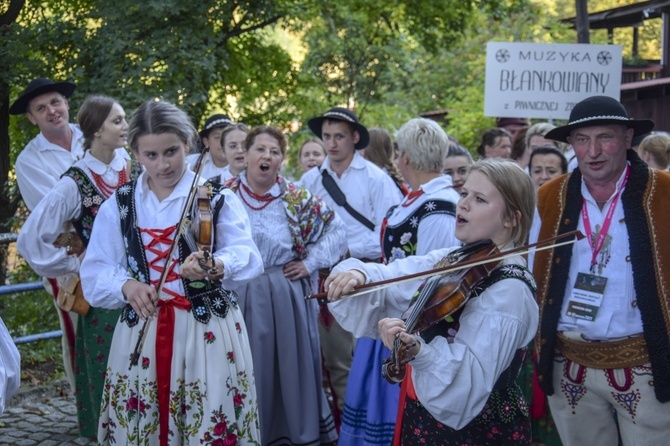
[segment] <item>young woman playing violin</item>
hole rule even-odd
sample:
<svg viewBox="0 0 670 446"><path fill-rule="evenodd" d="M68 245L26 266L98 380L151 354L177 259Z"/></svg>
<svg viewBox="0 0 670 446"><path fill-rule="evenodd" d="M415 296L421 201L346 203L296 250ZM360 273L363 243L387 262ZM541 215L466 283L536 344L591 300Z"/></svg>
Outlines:
<svg viewBox="0 0 670 446"><path fill-rule="evenodd" d="M400 364L407 362L408 372L404 381L393 445L530 444L530 424L527 408L519 389L514 383L525 349L535 334L538 322L538 309L534 297L534 282L521 254L489 262L483 277L478 267L459 273L463 280L454 286L446 275L434 295L448 288L446 299L464 298L464 305L452 313L440 315L422 326L418 332L406 328L406 320L401 317L415 297L420 303L423 295L413 281L353 297L343 305L332 303L331 308L356 321L354 335L378 337L395 353ZM533 215L535 191L529 176L512 161L484 160L473 165L471 173L462 188L457 210L456 237L468 247L472 243L490 240L483 252L503 252L526 242ZM466 247L435 250L426 255L401 259L387 265L363 263L350 258L338 265L325 283L329 301L334 302L351 292L355 286L431 269L439 261L457 263Z"/></svg>
<svg viewBox="0 0 670 446"><path fill-rule="evenodd" d="M212 208L223 202L213 222L212 268L201 268L202 251L190 252L180 217L197 183L185 162L187 150L195 139L195 130L187 114L169 102L149 100L136 109L129 123L128 143L145 170L137 180L123 186L100 207L81 272L84 294L93 306L123 309L113 337L105 378L98 435L99 444L145 444L158 445L223 444L258 445L260 440L252 358L244 320L233 294L224 290L238 280L251 280L263 271L262 258L252 239L250 222L240 200L226 188L212 196ZM136 363L129 368L129 359L141 333L147 336Z"/></svg>

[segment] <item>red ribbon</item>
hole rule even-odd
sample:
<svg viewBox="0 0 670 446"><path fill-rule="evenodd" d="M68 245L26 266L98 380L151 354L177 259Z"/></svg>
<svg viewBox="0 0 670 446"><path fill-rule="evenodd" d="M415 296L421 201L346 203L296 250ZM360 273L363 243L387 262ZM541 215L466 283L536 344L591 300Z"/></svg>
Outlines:
<svg viewBox="0 0 670 446"><path fill-rule="evenodd" d="M173 349L175 314L174 307L188 311L191 306L189 301L183 296L179 296L169 300L158 300L157 307L163 307L158 313L156 333L156 343L155 347L156 355L156 375L159 410L159 424L160 428L159 433L160 444L163 446L168 446L170 389L171 375L171 369Z"/></svg>

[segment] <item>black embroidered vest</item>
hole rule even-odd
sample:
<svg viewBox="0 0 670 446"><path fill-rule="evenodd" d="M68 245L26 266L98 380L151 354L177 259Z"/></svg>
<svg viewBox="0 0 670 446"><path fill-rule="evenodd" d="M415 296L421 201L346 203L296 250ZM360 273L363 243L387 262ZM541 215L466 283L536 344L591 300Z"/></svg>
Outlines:
<svg viewBox="0 0 670 446"><path fill-rule="evenodd" d="M470 295L469 301L474 299L492 285L502 280L512 278L519 279L528 286L534 297L536 292L536 285L533 277L531 273L527 268L517 265L512 264L510 265L503 265L494 270L491 274L475 286ZM446 338L453 338L457 332L459 327L459 319L467 303L454 313L433 326L421 331L421 337L428 343L433 340L436 336L442 336ZM526 346L517 350L510 366L502 372L495 385L493 390L501 390L512 386L518 374L525 355Z"/></svg>
<svg viewBox="0 0 670 446"><path fill-rule="evenodd" d="M455 204L451 202L443 200L427 200L405 219L399 223L394 225L385 225L385 229L382 235L382 243L383 259L384 263L389 263L400 258L404 258L416 254L418 238L418 227L423 218L437 214L446 214L451 216L455 216ZM397 207L397 205L390 208L386 216L386 221L391 216Z"/></svg>
<svg viewBox="0 0 670 446"><path fill-rule="evenodd" d="M116 194L118 207L121 218L121 225L129 270L134 279L149 284L149 270L144 245L142 241L140 230L137 224L135 196L136 180L135 180L117 189ZM207 281L191 281L181 276L185 296L191 304L191 309L189 310L197 321L205 324L209 322L212 314L225 319L230 305L237 306L237 299L234 292L225 290L218 284ZM128 303L124 308L120 320L133 328L139 321L139 317ZM179 260L181 265L190 253L189 249L183 237L178 240ZM214 207L216 213L221 206L216 203Z"/></svg>

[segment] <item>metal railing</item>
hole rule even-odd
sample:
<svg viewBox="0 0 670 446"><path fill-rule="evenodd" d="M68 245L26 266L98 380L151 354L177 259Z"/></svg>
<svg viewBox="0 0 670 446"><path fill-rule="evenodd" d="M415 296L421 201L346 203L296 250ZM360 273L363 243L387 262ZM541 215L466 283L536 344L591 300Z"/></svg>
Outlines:
<svg viewBox="0 0 670 446"><path fill-rule="evenodd" d="M36 281L32 282L6 285L0 285L0 296L12 294L18 294L30 291L34 291L44 289L43 281ZM56 330L52 331L12 338L15 344L22 344L40 341L42 340L53 339L62 337L62 330ZM0 236L0 244L8 244L16 241L17 237L17 234L9 233L2 233Z"/></svg>

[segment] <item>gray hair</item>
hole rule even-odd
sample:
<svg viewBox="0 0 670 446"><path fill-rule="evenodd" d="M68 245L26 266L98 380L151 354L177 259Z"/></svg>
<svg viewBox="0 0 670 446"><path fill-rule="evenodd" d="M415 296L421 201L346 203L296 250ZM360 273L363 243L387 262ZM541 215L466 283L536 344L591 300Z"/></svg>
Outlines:
<svg viewBox="0 0 670 446"><path fill-rule="evenodd" d="M526 147L530 147L530 141L533 136L539 136L543 137L550 131L557 127L547 122L541 122L533 125L527 130L525 137L525 143ZM554 140L553 145L558 148L561 149L560 143Z"/></svg>
<svg viewBox="0 0 670 446"><path fill-rule="evenodd" d="M396 133L396 137L398 145L398 149L400 153L407 153L409 160L409 164L414 170L425 172L442 172L443 160L450 146L450 141L446 133L435 121L424 118L414 118L403 125Z"/></svg>
<svg viewBox="0 0 670 446"><path fill-rule="evenodd" d="M187 114L175 105L167 101L151 99L145 102L135 110L129 122L128 143L133 151L138 151L138 138L145 135L172 133L178 136L178 138L188 144L190 148L196 147L197 133L195 126Z"/></svg>

